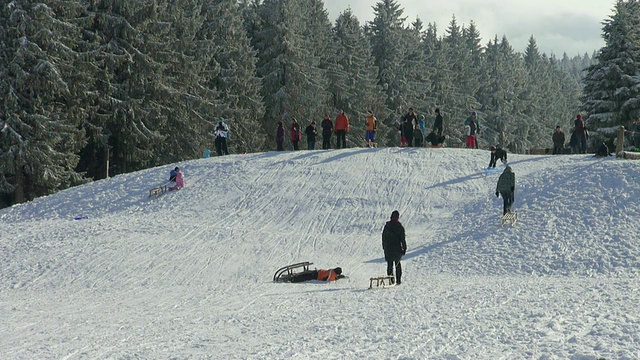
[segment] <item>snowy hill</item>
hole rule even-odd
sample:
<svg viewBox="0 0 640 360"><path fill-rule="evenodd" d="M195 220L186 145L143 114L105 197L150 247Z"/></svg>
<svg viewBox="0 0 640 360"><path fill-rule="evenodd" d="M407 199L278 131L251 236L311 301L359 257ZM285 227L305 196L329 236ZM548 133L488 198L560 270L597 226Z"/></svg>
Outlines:
<svg viewBox="0 0 640 360"><path fill-rule="evenodd" d="M490 154L483 150L382 148L249 154L196 160L123 175L79 187L0 211L0 354L6 359L422 359L640 359L640 318L638 314L640 262L640 162L595 158L588 155L560 156L508 155L516 176L516 201L519 220L515 227L499 227L502 201L493 195L499 174L484 173ZM407 232L408 251L403 260L403 285L389 289L368 290L369 277L385 274L380 234L393 209L398 209ZM281 284L270 281L279 266L309 260L318 268L342 267L349 278L333 283ZM147 190L163 181L175 165L181 166L187 184L185 189L149 199Z"/></svg>

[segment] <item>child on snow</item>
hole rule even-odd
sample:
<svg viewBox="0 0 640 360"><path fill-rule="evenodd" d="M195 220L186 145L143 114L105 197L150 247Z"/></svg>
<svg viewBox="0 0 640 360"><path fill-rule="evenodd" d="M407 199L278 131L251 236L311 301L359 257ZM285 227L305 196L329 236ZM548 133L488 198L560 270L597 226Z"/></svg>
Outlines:
<svg viewBox="0 0 640 360"><path fill-rule="evenodd" d="M169 190L179 190L184 187L184 180L183 175L177 166L175 170L176 171L175 180L175 185L170 187L169 186Z"/></svg>

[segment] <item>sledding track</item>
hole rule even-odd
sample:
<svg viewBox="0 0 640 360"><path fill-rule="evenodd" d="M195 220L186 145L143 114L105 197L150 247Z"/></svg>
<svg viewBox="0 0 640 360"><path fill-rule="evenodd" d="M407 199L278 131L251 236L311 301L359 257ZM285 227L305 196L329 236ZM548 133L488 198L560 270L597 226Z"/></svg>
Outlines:
<svg viewBox="0 0 640 360"><path fill-rule="evenodd" d="M0 311L7 326L0 328L0 353L11 359L50 358L306 358L329 359L394 358L524 358L590 356L595 354L608 358L636 358L640 349L640 323L635 314L640 252L637 245L639 163L601 160L583 156L510 156L517 179L516 205L520 218L515 228L499 228L501 201L493 195L499 174L484 174L489 152L459 149L415 149L381 148L253 154L196 160L179 165L186 176L187 188L149 200L148 189L165 177L169 166L120 176L73 189L0 212L0 264ZM399 210L407 231L408 252L404 259L405 285L381 291L367 290L369 277L385 273L379 234L393 209ZM270 277L281 265L310 260L318 267L342 266L349 278L333 284L273 284ZM86 216L87 220L73 221L76 215Z"/></svg>

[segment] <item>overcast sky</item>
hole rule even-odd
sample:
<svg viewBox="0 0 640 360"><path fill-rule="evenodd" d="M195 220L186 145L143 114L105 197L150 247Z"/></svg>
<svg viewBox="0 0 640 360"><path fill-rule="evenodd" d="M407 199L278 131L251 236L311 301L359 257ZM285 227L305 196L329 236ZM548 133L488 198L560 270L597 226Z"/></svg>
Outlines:
<svg viewBox="0 0 640 360"><path fill-rule="evenodd" d="M559 57L565 52L570 56L581 55L586 52L590 53L605 46L601 36L602 22L611 15L616 0L400 0L396 0L403 10L403 15L409 23L418 17L425 23L437 23L438 35L443 35L454 14L459 25L467 26L472 19L475 23L482 38L482 44L486 45L496 34L500 39L504 34L516 51L523 52L531 35L535 38L541 52L552 53ZM361 23L373 20L373 7L378 0L324 0L332 22L342 12L350 7L353 13Z"/></svg>

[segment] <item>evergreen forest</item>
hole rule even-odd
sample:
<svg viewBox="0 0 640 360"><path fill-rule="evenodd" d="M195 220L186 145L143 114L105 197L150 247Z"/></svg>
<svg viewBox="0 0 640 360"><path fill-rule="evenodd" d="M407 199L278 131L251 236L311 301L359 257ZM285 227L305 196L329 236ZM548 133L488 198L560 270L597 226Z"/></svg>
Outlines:
<svg viewBox="0 0 640 360"><path fill-rule="evenodd" d="M378 119L377 146L399 146L397 124L411 106L431 124L437 107L442 111L447 142L454 145L464 140L462 121L475 110L482 127L481 148L494 144L518 153L534 147L550 147L552 130L558 125L568 132L577 113L582 113L590 129L630 124L640 113L640 6L637 0L619 0L601 28L606 47L576 56L540 53L533 34L523 52L514 49L504 35L484 43L474 21L462 26L453 16L446 28L403 16L404 10L395 0L378 0L372 8L374 19L362 24L348 8L332 22L322 0L16 0L3 2L0 9L0 181L0 209L74 186L119 174L201 157L206 149L213 149L215 127L221 117L229 127L229 148L231 153L274 151L277 122L283 122L286 130L294 117L304 129L312 120L319 124L326 113L334 119L341 108L348 116L352 130L347 137L349 147L363 145L365 116L370 109ZM285 140L285 149L291 149L291 142Z"/></svg>

